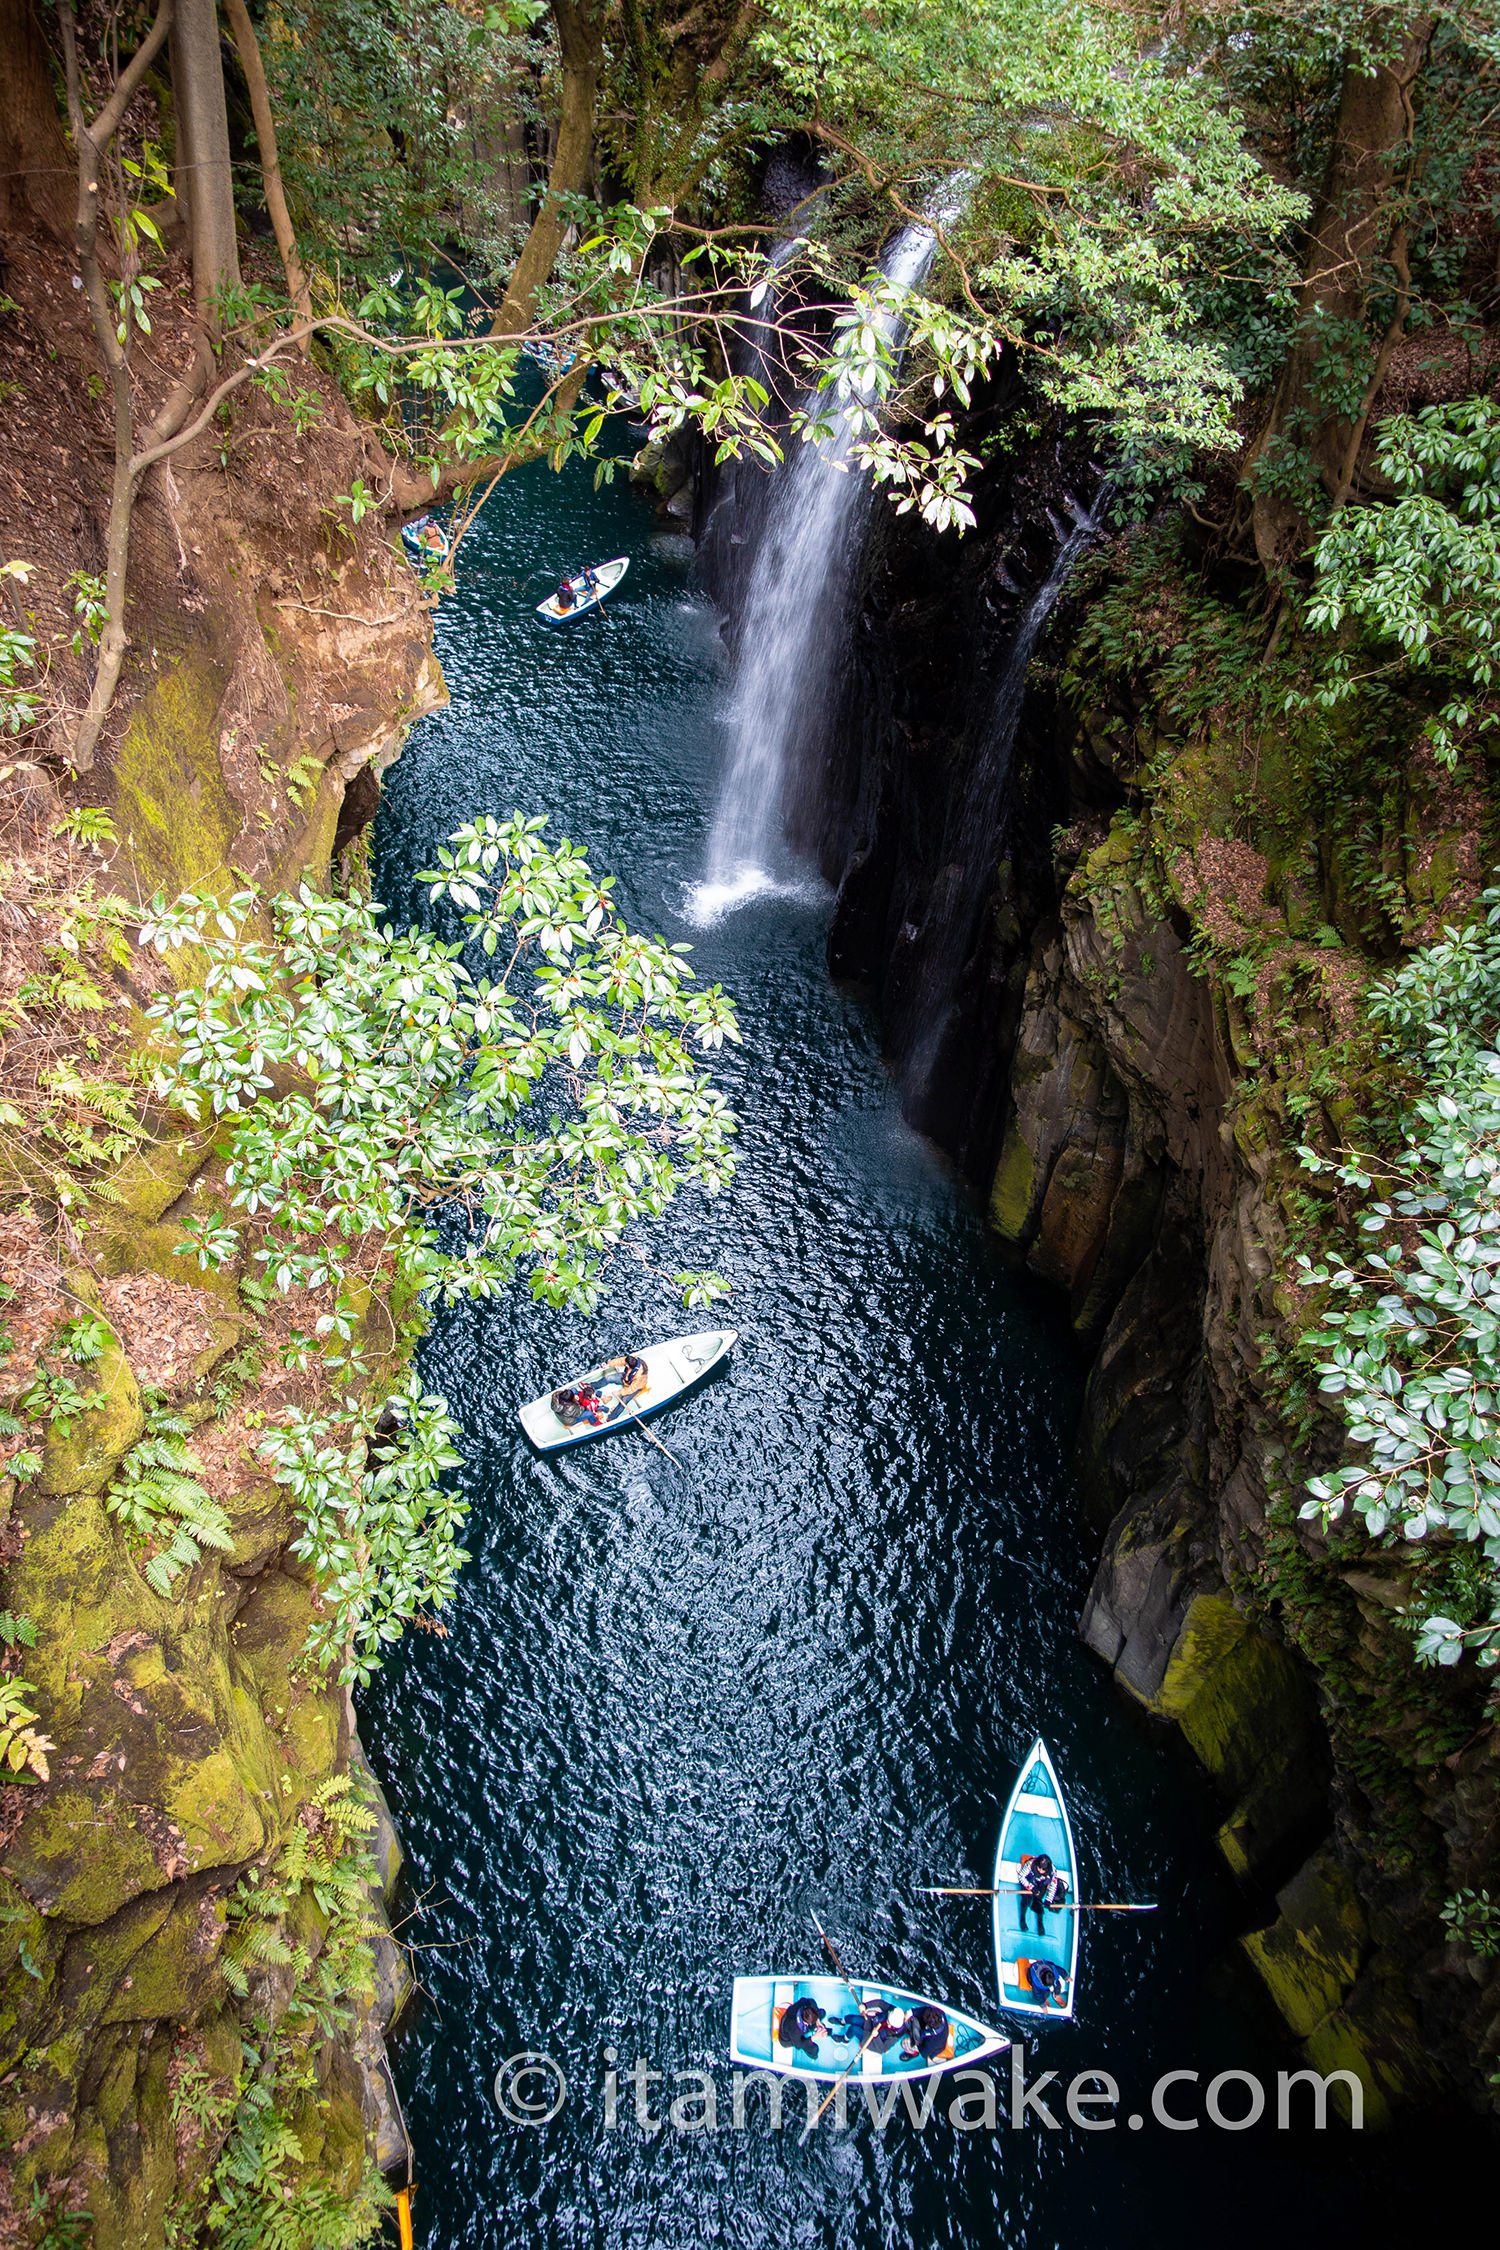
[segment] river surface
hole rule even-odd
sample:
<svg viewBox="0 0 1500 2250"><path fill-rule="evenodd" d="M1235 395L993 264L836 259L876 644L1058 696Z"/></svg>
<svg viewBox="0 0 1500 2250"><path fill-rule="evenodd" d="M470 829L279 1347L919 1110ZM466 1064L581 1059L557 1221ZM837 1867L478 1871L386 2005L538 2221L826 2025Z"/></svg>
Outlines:
<svg viewBox="0 0 1500 2250"><path fill-rule="evenodd" d="M716 1203L688 1195L640 1241L657 1266L717 1265L735 1288L719 1314L688 1316L631 1256L594 1322L514 1301L443 1315L424 1348L424 1372L463 1422L471 1556L444 1638L411 1635L361 1702L361 1726L409 1851L408 1923L424 1992L391 2043L418 2162L417 2241L436 2246L794 2245L841 2250L1005 2243L1011 2250L1316 2240L1362 2225L1380 2241L1438 2151L1344 2133L1170 2132L1151 2118L1150 2087L1164 2070L1199 2071L1170 2098L1191 2119L1215 2071L1248 2070L1269 2086L1296 2059L1271 2041L1233 1964L1246 1910L1210 1841L1221 1810L1178 1738L1137 1713L1075 1639L1095 1538L1080 1522L1069 1463L1081 1377L1057 1308L991 1260L980 1224L939 1163L900 1123L867 1009L825 974L826 895L816 886L762 898L704 932L688 925L723 761L728 672L714 612L692 588L688 552L626 487L534 467L494 495L437 622L451 709L420 724L388 781L375 839L378 893L403 920L426 911L413 877L449 830L477 812L542 811L617 877L626 916L696 946L695 965L739 997L746 1044L717 1068L742 1119L739 1177ZM1058 2128L1013 2107L1003 2072L995 2130L956 2131L945 2092L924 2131L899 2112L882 2133L856 2103L848 2130L771 2133L758 2095L735 2131L725 2053L730 1982L736 1971L820 1969L819 1914L848 1966L996 2017L988 1902L920 1900L922 1883L985 1883L1017 1759L1043 1731L1071 1798L1086 1897L1161 1901L1157 1915L1089 1919L1076 2023L1032 2034L1024 2074L1060 2073L1044 2095ZM632 1433L547 1464L531 1454L512 1419L515 1404L611 1350L725 1319L744 1333L732 1366L654 1427L673 1457ZM551 573L624 551L633 567L605 615L550 633L531 615ZM507 2122L493 2093L504 2060L529 2049L552 2057L569 2090L549 2124ZM609 2122L604 2074L643 2059L665 2075L646 2100L702 2122L701 2071L715 2078L719 2130L642 2130L627 2085ZM1122 2099L1083 2130L1064 2109L1066 2085L1090 2068L1113 2073ZM1223 2112L1243 2116L1248 2088L1225 2089Z"/></svg>

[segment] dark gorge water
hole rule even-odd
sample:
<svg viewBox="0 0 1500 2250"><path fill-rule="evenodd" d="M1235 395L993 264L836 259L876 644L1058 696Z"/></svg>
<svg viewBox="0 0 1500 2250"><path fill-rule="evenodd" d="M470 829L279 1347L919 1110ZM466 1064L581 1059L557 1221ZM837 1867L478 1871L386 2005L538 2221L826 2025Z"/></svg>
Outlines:
<svg viewBox="0 0 1500 2250"><path fill-rule="evenodd" d="M400 917L422 912L412 879L448 830L478 811L543 810L617 876L626 916L696 944L695 965L738 995L746 1041L718 1070L742 1119L740 1175L716 1204L688 1197L641 1242L656 1265L718 1265L735 1285L723 1313L745 1336L731 1368L656 1427L675 1459L630 1434L544 1465L513 1424L515 1402L618 1345L702 1325L627 1255L597 1321L537 1311L525 1298L442 1316L424 1348L424 1371L464 1424L471 1557L444 1638L411 1636L362 1700L361 1725L409 1850L422 1996L391 2044L418 2157L417 2241L435 2245L1016 2245L1310 2241L1351 2220L1379 2239L1396 2215L1412 2151L1342 2133L1169 2132L1150 2119L1150 2085L1169 2068L1202 2073L1174 2094L1182 2116L1202 2116L1206 2080L1234 2067L1273 2081L1293 2061L1250 2016L1228 1961L1246 1913L1210 1842L1219 1811L1180 1743L1130 1709L1074 1638L1091 1556L1069 1475L1080 1375L1054 1309L992 1263L978 1220L896 1113L868 1013L826 978L824 895L769 894L704 933L686 926L683 898L701 872L723 750L726 674L714 615L691 590L685 556L633 494L533 468L496 493L437 626L453 707L419 727L389 780L376 836L379 894ZM1087 1896L1160 1899L1155 1918L1098 1917L1086 1931L1078 2022L1035 2035L1024 2069L1061 2074L1044 2096L1059 2124L1011 2123L1007 2075L994 2130L955 2131L944 2092L922 2132L899 2112L882 2133L852 2104L849 2130L770 2133L758 2095L735 2131L725 2053L730 1979L742 1969L817 1970L816 1909L851 1969L940 1994L993 2021L997 2005L987 1903L918 1900L921 1883L986 1880L1017 1757L1044 1731L1070 1793ZM643 2132L625 2087L611 2124L603 2092L610 2053L665 2073L647 2098L661 2117L678 2071L714 2074L719 2130ZM634 564L609 612L558 635L532 619L548 571L628 550ZM492 2090L504 2059L529 2049L554 2057L569 2091L549 2124L507 2123ZM1122 2093L1111 2132L1070 2123L1062 2094L1086 2069L1112 2072Z"/></svg>

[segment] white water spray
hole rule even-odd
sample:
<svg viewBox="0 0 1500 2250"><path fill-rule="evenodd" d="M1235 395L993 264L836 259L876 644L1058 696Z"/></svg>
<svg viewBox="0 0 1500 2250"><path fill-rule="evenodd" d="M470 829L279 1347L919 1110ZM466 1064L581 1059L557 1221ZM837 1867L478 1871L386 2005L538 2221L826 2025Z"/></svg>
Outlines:
<svg viewBox="0 0 1500 2250"><path fill-rule="evenodd" d="M801 887L788 865L781 831L785 777L792 748L816 730L826 706L828 684L846 639L848 601L869 506L870 486L848 459L857 409L851 405L838 415L822 442L800 444L782 470L750 576L738 668L728 715L729 755L709 840L705 877L688 893L688 918L705 926L761 892ZM899 288L911 289L925 276L937 243L932 227L914 222L894 242L881 260L883 273Z"/></svg>

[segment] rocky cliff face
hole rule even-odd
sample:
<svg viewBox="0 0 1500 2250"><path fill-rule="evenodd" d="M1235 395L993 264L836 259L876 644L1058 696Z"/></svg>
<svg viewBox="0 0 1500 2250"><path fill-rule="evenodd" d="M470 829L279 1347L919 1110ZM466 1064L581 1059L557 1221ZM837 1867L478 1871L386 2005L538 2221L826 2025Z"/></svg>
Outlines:
<svg viewBox="0 0 1500 2250"><path fill-rule="evenodd" d="M1299 1192L1295 1095L1348 1030L1368 962L1360 947L1317 850L1271 859L1244 840L1247 768L1275 783L1275 748L1204 729L1172 740L1154 711L1109 685L1065 703L1055 681L1105 564L1085 565L1043 638L1009 761L999 769L987 733L1019 618L1050 565L1087 464L1047 457L984 496L979 535L955 547L887 517L873 546L844 714L796 817L839 890L829 960L873 989L910 1117L954 1154L986 1202L998 1242L1066 1296L1090 1367L1080 1444L1081 1491L1103 1547L1080 1633L1125 1692L1183 1731L1223 1791L1222 1850L1246 1888L1246 1954L1317 2068L1354 2067L1366 2085L1366 2119L1431 2096L1445 2071L1483 2105L1500 2038L1496 1966L1445 1940L1436 1907L1459 1886L1494 1883L1500 1839L1500 1740L1476 1684L1418 1672L1398 1617L1400 1574L1351 1539L1323 1541L1295 1520L1302 1484L1330 1435L1290 1429L1274 1376L1288 1302L1282 1257ZM1459 903L1466 822L1437 791L1410 873L1413 924ZM975 810L975 782L988 758L990 803Z"/></svg>
<svg viewBox="0 0 1500 2250"><path fill-rule="evenodd" d="M97 769L72 785L56 753L81 695L81 657L69 648L69 572L97 569L109 439L64 261L41 241L10 246L2 349L37 442L12 454L2 556L25 559L28 623L49 658L55 744L0 775L5 865L0 1001L48 1061L116 1091L136 1146L107 1160L94 1098L95 1160L40 1121L58 1115L45 1073L5 1084L8 1147L0 1193L0 1304L8 1331L0 1392L14 1434L0 1443L0 1609L33 1635L0 1650L0 1687L24 1675L47 1747L40 1764L0 1790L0 2244L30 2242L63 2211L88 2209L100 2250L196 2239L212 2170L232 2141L247 2181L357 2209L371 2154L393 2155L379 2031L400 1979L388 1939L354 2025L288 2011L320 1982L358 1981L345 1956L365 1907L328 1912L305 1869L343 1863L357 1745L347 1695L301 1665L319 1600L291 1547L297 1530L287 1495L255 1460L251 1432L270 1395L307 1405L313 1383L278 1364L276 1345L318 1315L313 1300L260 1313L240 1292L240 1268L207 1275L179 1254L194 1199L223 1185L212 1127L195 1136L153 1111L132 1075L144 1001L166 972L132 944L139 904L161 889L319 886L375 808L380 773L412 720L444 699L423 596L379 518L356 524L341 500L364 456L360 435L329 381L307 369L313 421L258 393L146 485L135 525L128 617L133 652ZM162 1590L149 1571L158 1550L104 1500L145 1436L180 1438L188 1471L228 1514L231 1545L204 1553ZM371 1332L386 1353L402 1316L371 1302ZM271 2102L291 2135L273 2147L264 2127ZM258 2239L248 2203L234 2239ZM381 1883L400 1858L384 1835Z"/></svg>

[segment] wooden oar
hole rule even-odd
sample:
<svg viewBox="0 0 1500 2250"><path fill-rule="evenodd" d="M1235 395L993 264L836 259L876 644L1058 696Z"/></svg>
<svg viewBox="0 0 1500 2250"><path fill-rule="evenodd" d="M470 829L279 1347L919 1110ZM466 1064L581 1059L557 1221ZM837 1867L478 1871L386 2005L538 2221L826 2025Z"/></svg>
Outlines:
<svg viewBox="0 0 1500 2250"><path fill-rule="evenodd" d="M638 1412L632 1409L628 1419L636 1426L640 1433L656 1446L673 1465L681 1465L660 1440L645 1425Z"/></svg>
<svg viewBox="0 0 1500 2250"><path fill-rule="evenodd" d="M866 2051L882 2027L883 2018L877 2018L853 2061L834 2083L829 2093L814 2116L808 2120L799 2139L799 2147L804 2144L840 2090L847 2082L861 2062Z"/></svg>
<svg viewBox="0 0 1500 2250"><path fill-rule="evenodd" d="M811 1911L811 1917L819 1931L823 1944L833 1961L838 1974L847 1984L848 1979L840 1958L815 1911Z"/></svg>
<svg viewBox="0 0 1500 2250"><path fill-rule="evenodd" d="M975 1897L1016 1896L1029 1895L1018 1887L920 1887L918 1895ZM1046 1911L1104 1911L1145 1912L1157 1910L1157 1902L1130 1903L1112 1902L1077 1902L1048 1907Z"/></svg>

